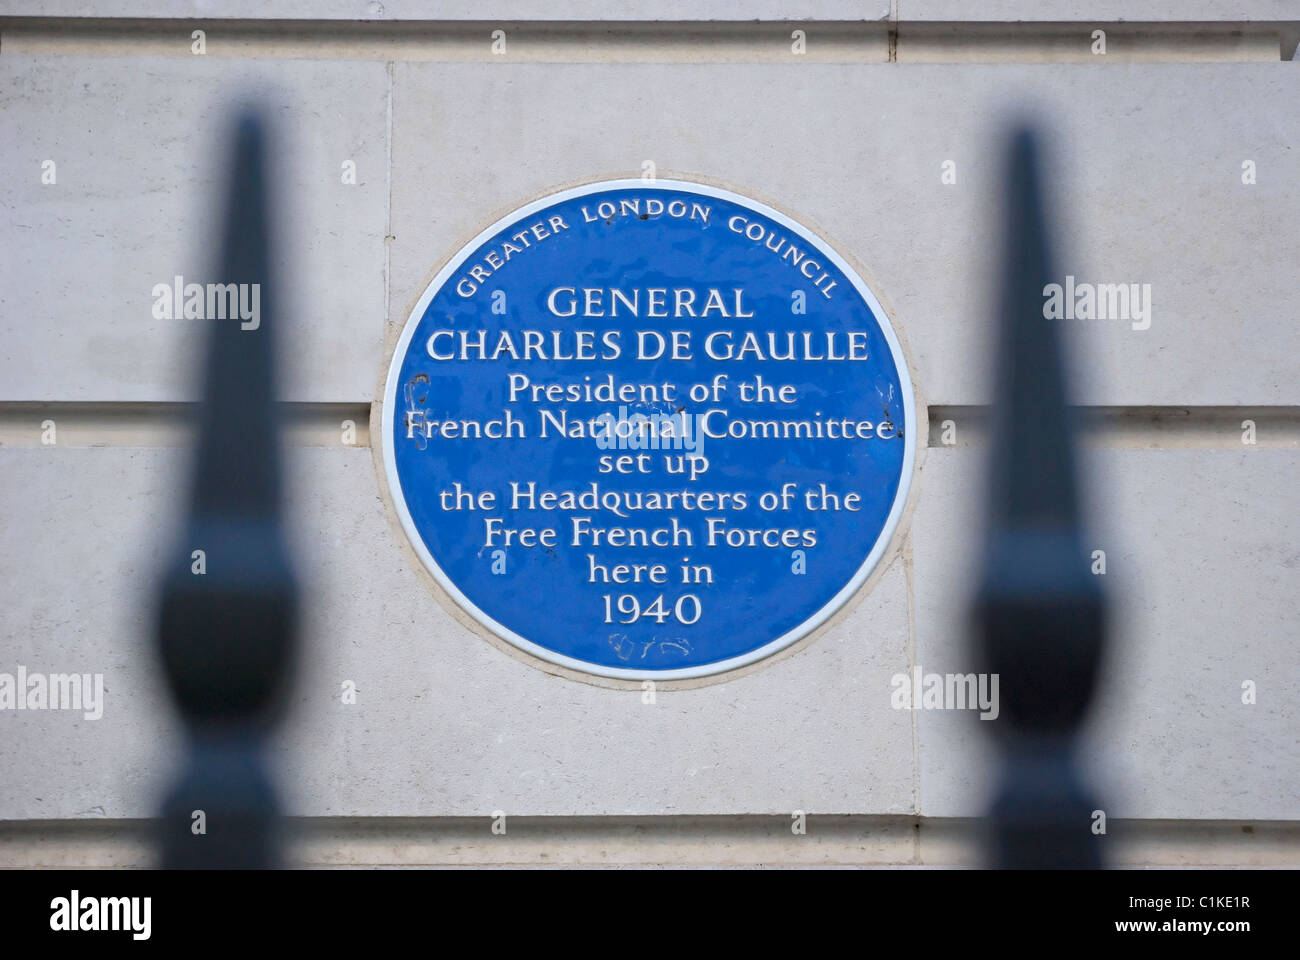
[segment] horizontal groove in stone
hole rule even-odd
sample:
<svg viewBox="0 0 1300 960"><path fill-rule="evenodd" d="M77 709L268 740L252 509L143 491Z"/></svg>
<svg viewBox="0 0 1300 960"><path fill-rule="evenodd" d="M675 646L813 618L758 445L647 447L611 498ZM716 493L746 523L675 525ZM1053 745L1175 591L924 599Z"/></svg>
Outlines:
<svg viewBox="0 0 1300 960"><path fill-rule="evenodd" d="M1243 420L1254 420L1256 446L1271 448L1300 448L1300 406L1205 406L1199 407L1081 406L1081 425L1089 442L1104 446L1144 448L1239 448L1242 444ZM168 447L189 445L194 404L138 402L0 402L0 447ZM285 427L290 446L342 446L346 422L351 421L355 446L369 446L369 405L363 403L284 403ZM931 447L974 446L987 441L989 408L981 406L930 406L927 445ZM47 420L54 422L54 444L44 441ZM946 422L954 424L950 443L944 440Z"/></svg>
<svg viewBox="0 0 1300 960"><path fill-rule="evenodd" d="M707 865L732 866L968 866L978 864L983 825L978 819L868 815L808 816L805 835L792 834L789 817L748 815L625 817L507 817L505 835L491 833L491 816L455 818L290 818L287 824L291 863L304 866L372 867L590 865L594 866ZM1292 821L1114 820L1108 826L1109 857L1114 865L1289 866L1300 864L1300 823ZM0 867L152 866L151 820L78 819L66 820L0 821Z"/></svg>
<svg viewBox="0 0 1300 960"><path fill-rule="evenodd" d="M53 448L120 447L144 448L190 446L196 404L127 402L96 403L0 402L0 448L49 446ZM292 446L369 446L369 405L362 403L284 403L283 408L286 440ZM354 442L345 444L345 434ZM47 426L53 421L53 434Z"/></svg>
<svg viewBox="0 0 1300 960"><path fill-rule="evenodd" d="M191 56L192 30L205 29L206 56L396 60L528 62L725 62L786 61L837 62L884 61L888 58L888 24L863 22L810 24L764 23L609 23L411 22L243 21L239 22L76 20L23 20L0 26L4 52L41 54ZM805 54L792 53L792 31L803 30L808 41ZM493 35L504 30L504 50Z"/></svg>
<svg viewBox="0 0 1300 960"><path fill-rule="evenodd" d="M68 18L0 18L0 54L21 54L191 56L192 30L205 30L206 56L393 60L539 62L876 62L1148 62L1255 61L1291 59L1300 36L1300 21L1242 22L1036 22L1032 23L839 21L585 22L242 20ZM1106 30L1107 54L1092 53L1092 30ZM505 31L505 52L494 52L493 32ZM794 53L792 33L803 30L804 53Z"/></svg>
<svg viewBox="0 0 1300 960"><path fill-rule="evenodd" d="M1089 406L1076 408L1080 413L1079 423L1086 441L1100 446L1144 448L1205 448L1238 449L1243 448L1243 421L1253 421L1255 446L1269 448L1300 448L1300 406L1218 406L1164 407L1138 406ZM982 406L929 406L929 447L964 447L984 444L988 438L990 408Z"/></svg>
<svg viewBox="0 0 1300 960"><path fill-rule="evenodd" d="M1047 23L1006 24L977 22L900 24L897 31L897 60L901 63L1019 63L1026 62L1103 64L1129 62L1263 62L1290 59L1300 37L1300 21L1289 23ZM1096 30L1104 32L1105 53L1094 53Z"/></svg>

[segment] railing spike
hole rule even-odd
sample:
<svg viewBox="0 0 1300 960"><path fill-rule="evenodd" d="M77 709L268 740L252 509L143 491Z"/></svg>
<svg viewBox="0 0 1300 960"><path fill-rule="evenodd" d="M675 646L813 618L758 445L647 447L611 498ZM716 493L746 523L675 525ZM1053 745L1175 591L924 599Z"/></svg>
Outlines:
<svg viewBox="0 0 1300 960"><path fill-rule="evenodd" d="M188 731L188 752L180 779L166 800L161 819L164 867L263 867L278 864L275 793L262 761L262 743L285 701L295 647L297 589L281 532L277 404L274 398L274 337L278 321L270 266L271 218L266 188L263 125L255 112L244 113L236 126L219 283L235 285L242 310L229 319L210 319L205 392L199 411L197 449L190 513L182 537L171 549L164 573L158 637L165 674Z"/></svg>
<svg viewBox="0 0 1300 960"><path fill-rule="evenodd" d="M1057 280L1041 190L1035 137L1027 127L1011 135L1007 159L1005 260L1001 296L989 522L976 613L978 644L985 670L999 675L1000 719L996 721L1004 762L1001 782L991 814L994 864L1007 867L1101 865L1101 841L1091 830L1095 802L1083 784L1076 765L1077 734L1093 694L1103 650L1103 597L1084 553L1075 460L1076 432L1067 397L1063 338L1055 320L1044 318L1044 288Z"/></svg>

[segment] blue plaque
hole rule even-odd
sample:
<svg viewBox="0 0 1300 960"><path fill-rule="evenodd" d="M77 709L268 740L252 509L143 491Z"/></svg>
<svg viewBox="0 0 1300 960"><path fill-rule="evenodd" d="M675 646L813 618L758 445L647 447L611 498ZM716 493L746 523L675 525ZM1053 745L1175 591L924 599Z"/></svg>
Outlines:
<svg viewBox="0 0 1300 960"><path fill-rule="evenodd" d="M823 241L778 211L725 190L689 182L622 180L589 184L532 202L481 233L436 275L406 323L390 364L382 416L384 459L395 509L418 556L447 594L488 630L540 659L578 671L623 679L683 679L734 669L774 653L816 629L854 594L881 559L901 519L913 466L917 419L906 361L883 310L861 277Z"/></svg>

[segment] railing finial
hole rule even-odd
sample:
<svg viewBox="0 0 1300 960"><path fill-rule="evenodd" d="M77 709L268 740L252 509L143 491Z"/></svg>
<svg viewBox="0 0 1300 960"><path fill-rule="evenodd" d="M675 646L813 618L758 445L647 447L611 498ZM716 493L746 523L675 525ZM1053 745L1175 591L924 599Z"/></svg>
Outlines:
<svg viewBox="0 0 1300 960"><path fill-rule="evenodd" d="M261 757L265 737L283 705L291 674L296 632L296 586L280 526L280 480L273 338L278 321L270 266L271 216L266 200L264 128L256 113L247 112L236 126L219 283L232 286L239 309L221 311L228 319L210 319L205 392L199 411L198 444L190 514L180 541L173 546L165 569L158 638L166 676L189 733L189 748L181 778L165 802L162 818L164 867L264 867L278 863L275 793Z"/></svg>
<svg viewBox="0 0 1300 960"><path fill-rule="evenodd" d="M1076 737L1095 687L1103 649L1104 612L1101 591L1084 554L1076 472L1076 432L1067 398L1063 338L1055 320L1044 318L1044 288L1056 279L1041 186L1035 136L1025 127L1011 135L1007 159L1005 259L1001 293L989 524L976 609L976 627L983 668L1000 676L1000 718L995 722L1006 764L991 815L995 866L1100 866L1100 841L1091 831L1095 805L1076 770Z"/></svg>

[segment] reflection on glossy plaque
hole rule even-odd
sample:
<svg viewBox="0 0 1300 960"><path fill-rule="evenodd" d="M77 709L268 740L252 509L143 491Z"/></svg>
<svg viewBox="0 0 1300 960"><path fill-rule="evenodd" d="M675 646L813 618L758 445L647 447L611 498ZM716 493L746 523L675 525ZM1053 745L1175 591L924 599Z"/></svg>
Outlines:
<svg viewBox="0 0 1300 960"><path fill-rule="evenodd" d="M418 556L449 595L487 629L536 657L584 672L631 679L675 679L718 673L768 656L816 628L850 597L879 562L901 518L912 469L915 413L906 362L884 312L861 278L825 242L773 209L725 190L686 182L629 180L591 184L539 200L496 223L455 255L425 291L403 330L390 366L383 410L383 452L395 508Z"/></svg>

